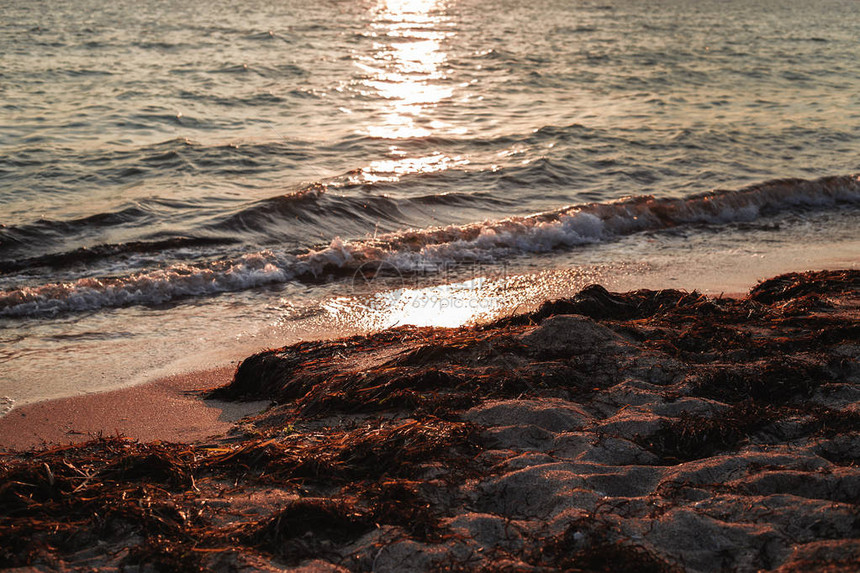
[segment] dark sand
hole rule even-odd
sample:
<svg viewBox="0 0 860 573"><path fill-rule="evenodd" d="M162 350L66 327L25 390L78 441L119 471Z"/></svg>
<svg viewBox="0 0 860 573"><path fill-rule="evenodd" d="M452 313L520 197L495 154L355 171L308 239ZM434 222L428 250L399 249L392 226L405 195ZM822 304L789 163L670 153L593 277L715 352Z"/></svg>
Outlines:
<svg viewBox="0 0 860 573"><path fill-rule="evenodd" d="M242 421L224 437L190 442L198 421L177 419L166 426L188 429L188 440L163 444L108 437L82 444L0 456L0 567L31 567L36 570L219 571L759 571L858 571L860 550L860 271L828 271L777 276L738 300L673 291L610 293L593 286L571 299L544 304L538 311L475 329L400 328L365 337L307 343L261 353L242 362L231 382L210 395L251 405L270 400L275 405Z"/></svg>

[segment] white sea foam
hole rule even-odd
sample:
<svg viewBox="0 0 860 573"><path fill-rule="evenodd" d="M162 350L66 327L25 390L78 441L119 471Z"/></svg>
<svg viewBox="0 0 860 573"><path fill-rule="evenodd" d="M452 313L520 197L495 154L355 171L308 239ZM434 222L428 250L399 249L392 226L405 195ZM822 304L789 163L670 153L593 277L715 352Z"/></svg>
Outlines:
<svg viewBox="0 0 860 573"><path fill-rule="evenodd" d="M509 254L547 252L554 249L604 241L620 235L692 224L723 224L753 221L764 215L798 207L827 207L842 203L860 203L860 176L826 178L814 181L779 180L735 191L718 191L687 198L665 199L643 196L612 202L574 206L528 216L472 224L403 231L348 243L336 238L329 247L300 257L312 269L333 265L338 267L375 260L385 261L405 270L421 270L432 264L449 261L490 260Z"/></svg>
<svg viewBox="0 0 860 573"><path fill-rule="evenodd" d="M119 278L84 278L71 282L17 288L0 293L0 316L15 317L50 314L140 304L159 304L179 298L242 290L302 278L319 277L327 274L349 274L362 264L373 261L390 263L402 271L424 270L431 266L453 262L498 260L519 254L546 252L556 249L600 242L639 231L661 229L693 224L723 224L756 220L761 216L799 207L826 208L842 203L860 203L860 176L845 176L809 181L793 180L775 181L735 191L722 191L681 199L660 199L652 197L637 197L614 202L573 206L525 217L515 217L478 223L404 231L353 241L336 238L327 247L298 255L265 251L249 254L234 260L199 264L182 264Z"/></svg>
<svg viewBox="0 0 860 573"><path fill-rule="evenodd" d="M163 269L139 273L120 278L84 278L76 281L20 288L0 293L0 316L23 316L43 314L56 314L61 312L93 310L105 307L116 307L137 304L159 304L179 298L242 290L268 284L285 282L292 278L285 263L268 250L244 256L235 261L219 262L203 265L180 264Z"/></svg>

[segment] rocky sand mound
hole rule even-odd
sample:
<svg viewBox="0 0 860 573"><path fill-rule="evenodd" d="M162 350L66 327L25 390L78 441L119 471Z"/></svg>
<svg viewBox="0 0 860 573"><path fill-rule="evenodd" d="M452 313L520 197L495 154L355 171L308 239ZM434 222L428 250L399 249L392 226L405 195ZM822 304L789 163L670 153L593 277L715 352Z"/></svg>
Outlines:
<svg viewBox="0 0 860 573"><path fill-rule="evenodd" d="M152 570L460 571L582 571L856 570L860 561L860 271L834 271L785 275L763 282L740 301L670 290L615 294L593 285L571 299L545 303L538 311L470 329L399 328L364 337L300 344L251 356L239 366L232 383L209 394L220 399L273 401L268 411L243 421L221 442L202 444L141 444L117 438L2 457L0 477L0 565L45 568L89 567Z"/></svg>

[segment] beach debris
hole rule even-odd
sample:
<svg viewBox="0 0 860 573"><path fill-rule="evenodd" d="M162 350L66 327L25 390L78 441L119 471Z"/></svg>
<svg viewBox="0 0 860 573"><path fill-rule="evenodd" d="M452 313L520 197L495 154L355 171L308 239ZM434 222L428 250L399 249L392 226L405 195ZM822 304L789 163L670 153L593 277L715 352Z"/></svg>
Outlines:
<svg viewBox="0 0 860 573"><path fill-rule="evenodd" d="M256 354L240 364L232 382L207 394L225 400L270 400L272 407L241 422L223 439L194 444L140 443L115 436L0 456L0 567L150 571L322 570L337 571L586 571L851 570L860 560L860 271L798 272L763 281L745 298L710 297L674 290L613 293L592 285L570 299L545 303L537 311L470 328L444 329L405 327L348 339L308 342Z"/></svg>

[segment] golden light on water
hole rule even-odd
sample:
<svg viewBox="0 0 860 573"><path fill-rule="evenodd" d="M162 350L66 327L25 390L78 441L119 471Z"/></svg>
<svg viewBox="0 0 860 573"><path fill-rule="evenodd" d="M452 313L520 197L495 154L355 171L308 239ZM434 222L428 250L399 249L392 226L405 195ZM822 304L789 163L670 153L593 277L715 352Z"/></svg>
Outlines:
<svg viewBox="0 0 860 573"><path fill-rule="evenodd" d="M446 170L452 167L467 165L468 161L459 156L451 157L438 152L424 157L404 157L374 161L368 166L361 169L360 175L363 180L370 183L381 182L396 182L404 175L420 173L432 173ZM397 155L400 151L393 149L390 154Z"/></svg>
<svg viewBox="0 0 860 573"><path fill-rule="evenodd" d="M442 41L452 33L443 29L447 18L437 0L388 0L375 7L371 26L374 36L379 39L373 45L373 52L355 63L364 74L363 84L384 100L384 107L376 124L367 126L367 133L374 137L396 139L427 136L433 133L432 119L427 114L436 104L453 95L453 87L440 82L444 78L447 55L442 49Z"/></svg>
<svg viewBox="0 0 860 573"><path fill-rule="evenodd" d="M395 15L420 14L426 14L439 5L438 0L387 0L382 3L389 12Z"/></svg>
<svg viewBox="0 0 860 573"><path fill-rule="evenodd" d="M322 306L333 323L361 332L370 332L398 326L455 327L494 320L503 316L533 310L541 301L571 296L592 282L610 286L631 284L640 279L646 267L641 265L619 265L602 267L586 267L508 275L503 270L491 276L480 276L467 280L423 287L417 285L339 297L327 300Z"/></svg>
<svg viewBox="0 0 860 573"><path fill-rule="evenodd" d="M502 283L480 277L469 281L423 288L401 288L373 293L365 297L341 297L329 300L323 305L327 312L337 320L344 321L370 332L402 325L448 327L456 327L494 317L503 307L506 301Z"/></svg>
<svg viewBox="0 0 860 573"><path fill-rule="evenodd" d="M373 95L375 100L381 102L372 115L374 121L361 127L361 131L375 138L397 140L422 138L437 134L460 134L466 132L461 128L455 128L436 114L438 105L454 96L454 85L446 79L448 59L443 42L453 34L444 4L439 0L388 0L373 7L370 25L371 34L375 39L370 53L359 55L355 63L361 75L360 83L366 94ZM393 159L374 162L360 171L360 178L365 182L395 181L405 174L434 172L465 163L461 158L452 158L436 153L421 157L404 157L399 149L391 147Z"/></svg>

